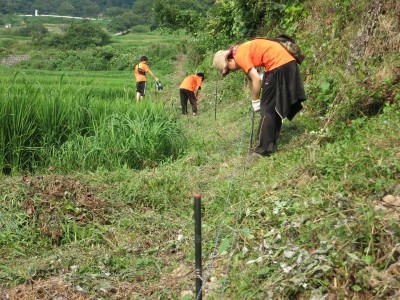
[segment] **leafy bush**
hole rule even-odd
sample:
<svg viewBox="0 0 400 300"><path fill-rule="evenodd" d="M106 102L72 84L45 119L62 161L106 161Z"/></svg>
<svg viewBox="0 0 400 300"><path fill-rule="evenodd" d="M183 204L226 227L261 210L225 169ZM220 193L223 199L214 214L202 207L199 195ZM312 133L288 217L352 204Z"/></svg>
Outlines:
<svg viewBox="0 0 400 300"><path fill-rule="evenodd" d="M100 27L90 22L85 22L77 24L72 24L68 27L63 35L56 35L51 38L48 42L50 46L56 47L62 49L85 49L92 46L102 46L107 45L110 41L110 36Z"/></svg>
<svg viewBox="0 0 400 300"><path fill-rule="evenodd" d="M45 26L44 28L44 25L40 23L34 23L32 24L28 24L24 27L20 28L15 31L15 34L21 36L32 36L36 34L37 35L45 35L49 34L49 32Z"/></svg>
<svg viewBox="0 0 400 300"><path fill-rule="evenodd" d="M98 47L82 50L73 50L50 52L37 52L31 56L31 59L22 65L40 69L57 70L86 70L90 71L113 70L125 70L131 67L131 55L115 49L109 46L104 47Z"/></svg>
<svg viewBox="0 0 400 300"><path fill-rule="evenodd" d="M132 32L141 33L145 33L150 31L150 27L145 25L136 25L131 28Z"/></svg>
<svg viewBox="0 0 400 300"><path fill-rule="evenodd" d="M125 31L133 27L134 26L141 25L146 22L143 15L134 13L133 11L129 11L122 14L113 18L111 22L107 25L107 29L110 31L117 31L115 32Z"/></svg>
<svg viewBox="0 0 400 300"><path fill-rule="evenodd" d="M0 42L0 47L9 48L10 48L17 43L16 42L16 41L12 39L2 39Z"/></svg>
<svg viewBox="0 0 400 300"><path fill-rule="evenodd" d="M169 73L173 72L174 62L178 53L177 47L168 47L164 44L152 44L147 50L147 55L150 60L150 66L157 66L157 69L165 73Z"/></svg>

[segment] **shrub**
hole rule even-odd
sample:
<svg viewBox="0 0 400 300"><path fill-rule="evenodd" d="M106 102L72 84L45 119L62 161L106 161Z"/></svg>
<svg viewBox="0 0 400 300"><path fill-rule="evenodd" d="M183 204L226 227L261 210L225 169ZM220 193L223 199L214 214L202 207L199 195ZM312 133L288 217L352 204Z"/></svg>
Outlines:
<svg viewBox="0 0 400 300"><path fill-rule="evenodd" d="M101 28L92 23L88 22L84 22L77 24L72 24L68 27L63 35L56 35L51 38L49 42L50 46L52 46L63 49L85 49L91 46L103 46L109 43L111 39L109 35Z"/></svg>
<svg viewBox="0 0 400 300"><path fill-rule="evenodd" d="M49 34L49 32L46 27L43 26L45 25L38 23L34 23L32 24L28 24L24 27L20 28L15 31L15 34L21 36L26 36L40 35L44 36Z"/></svg>
<svg viewBox="0 0 400 300"><path fill-rule="evenodd" d="M150 31L150 27L145 25L135 25L137 26L133 26L131 30L133 31L131 32L142 33L146 33Z"/></svg>

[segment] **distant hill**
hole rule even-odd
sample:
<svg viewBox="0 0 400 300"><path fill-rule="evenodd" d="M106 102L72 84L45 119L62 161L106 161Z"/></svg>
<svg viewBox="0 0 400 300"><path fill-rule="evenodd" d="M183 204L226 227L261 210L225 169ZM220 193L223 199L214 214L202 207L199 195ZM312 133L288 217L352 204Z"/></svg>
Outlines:
<svg viewBox="0 0 400 300"><path fill-rule="evenodd" d="M117 8L126 10L132 8L136 1L134 0L112 0L108 1L92 0L83 1L77 0L64 1L58 0L18 0L14 1L8 0L0 0L0 14L33 14L36 9L42 14L51 14L70 15L87 17L92 16L96 16L99 14L103 14L109 9L113 9Z"/></svg>

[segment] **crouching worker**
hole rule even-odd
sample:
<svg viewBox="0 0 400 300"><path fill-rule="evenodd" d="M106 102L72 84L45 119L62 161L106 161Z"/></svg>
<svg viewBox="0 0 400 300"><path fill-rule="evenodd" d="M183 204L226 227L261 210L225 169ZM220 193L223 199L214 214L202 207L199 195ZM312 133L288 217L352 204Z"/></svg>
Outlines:
<svg viewBox="0 0 400 300"><path fill-rule="evenodd" d="M268 156L275 152L277 148L277 140L279 136L282 124L284 118L292 119L302 108L302 103L306 98L302 80L295 58L282 46L277 42L264 39L255 39L239 45L235 45L228 50L223 50L219 51L214 55L213 66L218 69L224 78L230 71L243 70L248 79L252 97L252 106L254 111L260 111L261 116L258 131L258 144L252 156L255 158L262 156ZM264 66L265 70L260 80L260 75L255 68Z"/></svg>
<svg viewBox="0 0 400 300"><path fill-rule="evenodd" d="M189 100L192 107L192 115L195 116L197 115L197 111L198 93L201 88L202 83L204 80L204 73L198 73L195 75L190 75L185 78L182 82L180 86L180 97L182 113L184 115L188 115L188 110L187 105Z"/></svg>

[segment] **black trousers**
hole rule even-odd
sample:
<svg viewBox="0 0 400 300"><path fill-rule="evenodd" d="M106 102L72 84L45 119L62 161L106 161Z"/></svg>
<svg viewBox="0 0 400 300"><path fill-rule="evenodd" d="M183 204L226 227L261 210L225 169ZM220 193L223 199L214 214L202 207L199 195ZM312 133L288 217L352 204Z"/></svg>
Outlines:
<svg viewBox="0 0 400 300"><path fill-rule="evenodd" d="M146 88L146 81L141 81L136 83L136 89L137 93L141 93L139 94L144 97L145 96Z"/></svg>
<svg viewBox="0 0 400 300"><path fill-rule="evenodd" d="M283 118L288 118L290 121L302 108L302 102L306 100L303 84L297 64L293 61L275 69L264 73L262 85L262 93L260 103L260 111L261 117L258 130L259 143L254 152L264 155L268 155L276 151L277 147L277 143L282 125Z"/></svg>
<svg viewBox="0 0 400 300"><path fill-rule="evenodd" d="M275 108L276 104L276 98L274 93L276 93L276 82L274 79L274 74L270 73L267 73L263 75L267 77L262 81L264 81L260 106L260 114L261 116L258 129L258 145L255 150L255 152L265 156L271 154L275 152L277 148L277 142L280 132L282 125L282 120L281 116L277 113Z"/></svg>
<svg viewBox="0 0 400 300"><path fill-rule="evenodd" d="M180 98L181 104L182 114L187 114L188 112L187 105L189 100L192 107L192 111L193 113L197 113L197 100L195 95L193 91L191 91L184 89L180 89Z"/></svg>

